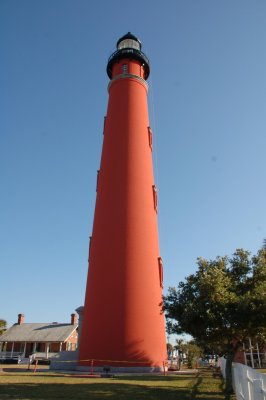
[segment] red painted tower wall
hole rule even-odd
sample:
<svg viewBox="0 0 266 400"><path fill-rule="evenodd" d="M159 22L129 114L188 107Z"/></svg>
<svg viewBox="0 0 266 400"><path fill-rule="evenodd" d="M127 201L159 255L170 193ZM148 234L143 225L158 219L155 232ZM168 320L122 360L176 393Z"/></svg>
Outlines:
<svg viewBox="0 0 266 400"><path fill-rule="evenodd" d="M161 312L162 290L162 264L159 250L157 220L157 194L154 181L152 162L152 139L149 124L147 98L147 84L144 78L144 69L140 61L122 57L112 68L112 79L109 85L109 101L104 130L104 138L100 168L97 181L97 194L93 228L89 251L89 268L79 354L80 365L89 364L81 361L94 359L94 365L114 365L120 367L156 367L161 369L166 356L164 317Z"/></svg>

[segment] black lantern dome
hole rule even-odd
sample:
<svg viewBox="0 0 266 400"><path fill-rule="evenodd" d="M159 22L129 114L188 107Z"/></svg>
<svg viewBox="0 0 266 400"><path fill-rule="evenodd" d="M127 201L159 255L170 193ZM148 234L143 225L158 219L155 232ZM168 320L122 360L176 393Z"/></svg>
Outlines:
<svg viewBox="0 0 266 400"><path fill-rule="evenodd" d="M128 32L128 33L119 39L116 46L118 48L116 49L127 48L135 48L139 50L141 50L141 43L139 39L134 35L130 32Z"/></svg>
<svg viewBox="0 0 266 400"><path fill-rule="evenodd" d="M133 59L139 61L144 68L144 78L147 79L150 73L149 61L145 54L141 50L141 41L134 35L130 32L129 32L117 41L117 49L109 58L107 66L107 73L109 78L112 79L112 68L115 63L120 61L121 59L126 58Z"/></svg>

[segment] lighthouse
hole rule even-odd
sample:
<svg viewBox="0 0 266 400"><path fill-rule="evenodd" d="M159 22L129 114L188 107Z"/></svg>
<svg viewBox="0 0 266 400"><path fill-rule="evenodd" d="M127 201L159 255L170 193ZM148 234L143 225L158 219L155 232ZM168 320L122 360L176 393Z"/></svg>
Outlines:
<svg viewBox="0 0 266 400"><path fill-rule="evenodd" d="M117 49L110 57L107 64L107 74L110 79L108 87L109 97L107 113L105 117L103 143L100 167L97 174L96 201L92 234L89 245L88 274L79 350L79 367L92 364L97 370L108 364L113 370L124 371L162 371L166 357L166 346L164 316L161 309L163 281L163 265L159 249L157 214L157 191L154 179L152 157L152 130L149 122L147 96L150 67L149 60L143 52L140 40L130 32L118 40Z"/></svg>

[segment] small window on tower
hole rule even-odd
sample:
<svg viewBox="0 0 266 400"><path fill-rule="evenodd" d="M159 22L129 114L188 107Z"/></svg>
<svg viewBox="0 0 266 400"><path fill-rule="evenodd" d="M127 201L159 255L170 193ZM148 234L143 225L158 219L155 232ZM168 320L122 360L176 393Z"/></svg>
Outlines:
<svg viewBox="0 0 266 400"><path fill-rule="evenodd" d="M105 133L106 117L106 115L104 118L103 134Z"/></svg>
<svg viewBox="0 0 266 400"><path fill-rule="evenodd" d="M98 190L99 180L99 176L100 170L97 170L97 174L96 185L96 193Z"/></svg>
<svg viewBox="0 0 266 400"><path fill-rule="evenodd" d="M155 185L152 186L153 192L153 194L154 208L157 213L158 204L157 191L157 190Z"/></svg>
<svg viewBox="0 0 266 400"><path fill-rule="evenodd" d="M159 273L159 277L160 287L163 288L163 262L161 257L159 257L158 260Z"/></svg>
<svg viewBox="0 0 266 400"><path fill-rule="evenodd" d="M122 73L125 74L128 72L128 65L127 64L123 64L122 67Z"/></svg>
<svg viewBox="0 0 266 400"><path fill-rule="evenodd" d="M91 244L92 240L92 236L90 236L89 239L89 245L88 260L88 264L90 259Z"/></svg>
<svg viewBox="0 0 266 400"><path fill-rule="evenodd" d="M151 127L148 127L148 135L149 145L152 151L152 132Z"/></svg>

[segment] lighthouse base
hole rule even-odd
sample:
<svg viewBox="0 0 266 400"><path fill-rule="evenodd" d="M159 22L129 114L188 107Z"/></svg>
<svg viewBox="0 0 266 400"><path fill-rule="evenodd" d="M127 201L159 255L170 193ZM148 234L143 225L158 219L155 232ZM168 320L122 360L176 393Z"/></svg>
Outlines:
<svg viewBox="0 0 266 400"><path fill-rule="evenodd" d="M106 374L107 372L112 374L115 373L127 373L140 374L163 373L167 371L167 365L141 366L130 366L122 365L124 366L111 365L105 364L100 366L90 362L86 365L79 365L78 359L79 355L78 350L74 351L65 351L60 353L55 357L51 358L50 370L63 370L76 371L88 373L95 373Z"/></svg>
<svg viewBox="0 0 266 400"><path fill-rule="evenodd" d="M77 349L76 351L64 351L59 353L54 357L50 358L50 370L75 370L76 366L77 366L78 358L79 354Z"/></svg>

